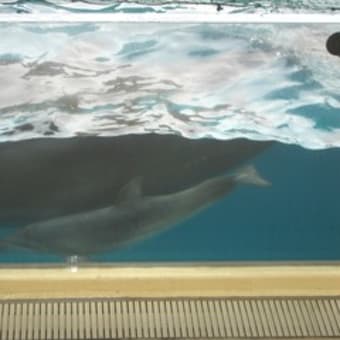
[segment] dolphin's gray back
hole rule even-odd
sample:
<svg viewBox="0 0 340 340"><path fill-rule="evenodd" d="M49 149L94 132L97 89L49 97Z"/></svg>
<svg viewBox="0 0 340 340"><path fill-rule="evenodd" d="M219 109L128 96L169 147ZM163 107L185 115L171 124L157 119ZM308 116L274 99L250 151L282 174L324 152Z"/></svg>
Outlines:
<svg viewBox="0 0 340 340"><path fill-rule="evenodd" d="M233 176L226 175L207 180L200 184L185 190L173 194L161 196L154 198L151 197L147 203L149 206L150 214L152 214L152 209L158 216L154 219L164 220L164 224L170 224L192 215L209 206L226 195L234 189L236 185L235 177Z"/></svg>

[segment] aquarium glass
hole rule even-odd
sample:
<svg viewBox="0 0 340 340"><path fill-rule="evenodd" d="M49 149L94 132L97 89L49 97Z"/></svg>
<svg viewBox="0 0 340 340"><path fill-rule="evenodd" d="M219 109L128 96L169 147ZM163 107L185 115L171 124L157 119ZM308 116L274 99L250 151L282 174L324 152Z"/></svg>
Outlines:
<svg viewBox="0 0 340 340"><path fill-rule="evenodd" d="M210 17L220 12L232 15L250 13L286 15L289 11L338 15L337 1L219 2L223 5L176 3L141 1L134 3L105 1L81 2L59 1L7 1L0 4L0 188L0 264L59 263L69 260L107 262L298 261L323 261L340 260L340 59L340 23L294 22L235 23L150 21L133 21L141 14L150 13L163 16L207 11ZM89 14L89 20L63 22L43 20L26 22L20 17L49 14ZM95 20L95 14L125 14L124 20Z"/></svg>

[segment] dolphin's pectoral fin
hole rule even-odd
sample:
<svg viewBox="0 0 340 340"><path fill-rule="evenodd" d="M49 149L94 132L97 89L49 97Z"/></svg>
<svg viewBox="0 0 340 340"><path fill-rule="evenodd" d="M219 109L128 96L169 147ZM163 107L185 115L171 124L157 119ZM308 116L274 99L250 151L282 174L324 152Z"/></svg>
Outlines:
<svg viewBox="0 0 340 340"><path fill-rule="evenodd" d="M142 195L141 184L142 186L142 177L139 176L134 178L127 184L121 189L118 195L117 203L121 203L134 200L141 197Z"/></svg>

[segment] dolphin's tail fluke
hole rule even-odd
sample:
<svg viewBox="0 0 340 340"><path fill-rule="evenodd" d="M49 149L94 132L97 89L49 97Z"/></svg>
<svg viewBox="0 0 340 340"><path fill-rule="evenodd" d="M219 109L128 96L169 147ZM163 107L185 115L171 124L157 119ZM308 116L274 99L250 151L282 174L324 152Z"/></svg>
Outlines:
<svg viewBox="0 0 340 340"><path fill-rule="evenodd" d="M271 185L271 183L260 176L254 166L250 165L248 165L240 170L235 174L235 178L236 182L246 184L252 184L258 186L267 186Z"/></svg>

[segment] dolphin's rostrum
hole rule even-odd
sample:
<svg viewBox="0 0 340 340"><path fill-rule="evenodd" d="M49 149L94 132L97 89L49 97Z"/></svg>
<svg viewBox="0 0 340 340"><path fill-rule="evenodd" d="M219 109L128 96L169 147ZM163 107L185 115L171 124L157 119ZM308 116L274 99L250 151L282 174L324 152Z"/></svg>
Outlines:
<svg viewBox="0 0 340 340"><path fill-rule="evenodd" d="M141 189L142 178L137 177L130 181L120 192L118 203L109 207L103 208L81 213L74 214L30 224L8 238L5 242L10 246L30 249L67 256L79 255L85 256L106 251L136 240L147 237L149 235L162 230L180 221L209 206L233 190L237 184L251 184L261 186L270 185L267 181L260 177L252 166L247 166L234 174L216 177L189 188L172 194L156 196L143 196Z"/></svg>

